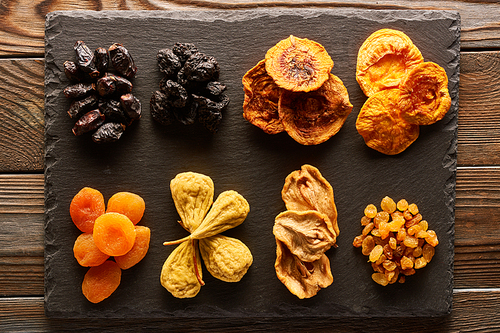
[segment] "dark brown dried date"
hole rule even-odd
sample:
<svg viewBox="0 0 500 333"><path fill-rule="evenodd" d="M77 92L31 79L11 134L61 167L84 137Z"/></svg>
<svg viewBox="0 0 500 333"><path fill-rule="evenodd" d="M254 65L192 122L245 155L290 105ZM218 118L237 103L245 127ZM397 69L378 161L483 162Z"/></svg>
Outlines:
<svg viewBox="0 0 500 333"><path fill-rule="evenodd" d="M120 97L120 101L122 109L123 109L126 116L132 120L138 120L141 116L141 104L139 100L135 96L130 93L129 94L125 94Z"/></svg>
<svg viewBox="0 0 500 333"><path fill-rule="evenodd" d="M116 92L119 94L127 94L132 92L133 84L127 79L123 77L109 73L106 73L106 76L109 77L115 81L116 88Z"/></svg>
<svg viewBox="0 0 500 333"><path fill-rule="evenodd" d="M112 94L116 91L116 82L113 78L109 76L105 76L98 79L96 85L97 92L98 92L100 96L108 96Z"/></svg>
<svg viewBox="0 0 500 333"><path fill-rule="evenodd" d="M96 69L94 61L94 54L83 41L77 41L74 46L78 66L83 72L88 73L90 77L95 78L99 76L100 72Z"/></svg>
<svg viewBox="0 0 500 333"><path fill-rule="evenodd" d="M106 121L113 122L118 122L127 125L131 122L127 117L124 111L121 106L120 102L113 99L105 99L99 102L99 109L102 114L104 114Z"/></svg>
<svg viewBox="0 0 500 333"><path fill-rule="evenodd" d="M102 143L113 142L119 140L124 132L125 126L119 123L115 123L111 122L112 123L106 123L99 127L96 132L92 136L92 140L97 143Z"/></svg>
<svg viewBox="0 0 500 333"><path fill-rule="evenodd" d="M74 98L76 99L84 97L95 91L95 85L92 83L76 83L78 84L71 85L67 87L63 90L64 95L68 98Z"/></svg>
<svg viewBox="0 0 500 333"><path fill-rule="evenodd" d="M81 82L83 79L83 74L75 62L71 61L65 61L63 65L64 69L64 72L66 76L70 81L77 82Z"/></svg>
<svg viewBox="0 0 500 333"><path fill-rule="evenodd" d="M109 62L109 56L108 52L105 48L101 47L98 47L94 52L94 60L96 68L100 73L101 77L107 71Z"/></svg>
<svg viewBox="0 0 500 333"><path fill-rule="evenodd" d="M133 59L128 50L121 44L115 43L108 50L111 63L114 68L122 75L128 78L133 78L137 72L137 68Z"/></svg>
<svg viewBox="0 0 500 333"><path fill-rule="evenodd" d="M75 135L80 135L85 133L96 129L104 123L105 116L97 109L88 112L81 117L75 124L72 130Z"/></svg>
<svg viewBox="0 0 500 333"><path fill-rule="evenodd" d="M74 100L70 105L70 109L69 107L68 113L71 118L75 118L88 111L97 107L98 99L98 97L94 94L92 94L80 100Z"/></svg>

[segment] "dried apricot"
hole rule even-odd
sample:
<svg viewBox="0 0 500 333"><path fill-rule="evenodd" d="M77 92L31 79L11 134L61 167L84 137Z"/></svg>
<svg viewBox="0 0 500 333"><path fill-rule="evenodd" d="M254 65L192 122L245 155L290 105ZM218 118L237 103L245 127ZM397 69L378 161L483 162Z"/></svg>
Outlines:
<svg viewBox="0 0 500 333"><path fill-rule="evenodd" d="M243 106L243 117L252 124L260 128L265 132L269 134L276 134L284 131L284 128L279 118L278 107L279 98L282 90L274 81L272 77L267 74L265 67L265 60L261 60L258 64L251 69L244 75L242 80L245 96Z"/></svg>
<svg viewBox="0 0 500 333"><path fill-rule="evenodd" d="M323 46L317 42L306 39L299 38L291 35L290 37L279 42L266 52L265 63L267 73L272 77L278 86L291 91L301 91L306 92L318 89L328 78L334 63Z"/></svg>
<svg viewBox="0 0 500 333"><path fill-rule="evenodd" d="M370 35L364 42L359 50L357 59L356 78L361 88L366 95L370 96L384 89L397 88L405 75L412 69L424 61L420 51L406 34L400 31L392 29L381 29Z"/></svg>
<svg viewBox="0 0 500 333"><path fill-rule="evenodd" d="M105 204L103 196L99 191L88 187L83 187L73 198L70 205L70 213L72 220L79 230L83 232L92 233L96 218L105 213Z"/></svg>
<svg viewBox="0 0 500 333"><path fill-rule="evenodd" d="M117 264L114 261L108 260L101 265L90 268L85 275L82 285L82 291L85 297L92 303L98 303L109 297L117 288L121 281L121 270Z"/></svg>
<svg viewBox="0 0 500 333"><path fill-rule="evenodd" d="M401 92L399 105L401 112L401 117L410 123L418 125L429 125L441 120L448 111L451 105L451 99L448 89L448 79L445 70L440 66L432 62L424 62L414 67L402 81L400 87Z"/></svg>
<svg viewBox="0 0 500 333"><path fill-rule="evenodd" d="M125 254L133 248L136 236L135 227L128 217L120 213L110 212L111 213L106 213L98 217L95 222L93 233L94 242L101 251L111 256L120 256Z"/></svg>
<svg viewBox="0 0 500 333"><path fill-rule="evenodd" d="M296 92L289 90L283 90L279 99L278 108L279 116L285 130L294 140L303 145L316 145L326 141L338 132L344 124L353 107L349 100L348 92L342 81L335 75L329 74L328 78L321 87L311 92Z"/></svg>
<svg viewBox="0 0 500 333"><path fill-rule="evenodd" d="M400 93L398 89L391 89L381 91L373 95L365 102L358 115L356 123L356 128L358 132L363 138L367 146L380 152L389 155L399 154L411 145L419 137L419 126L409 123L401 118L398 104Z"/></svg>
<svg viewBox="0 0 500 333"><path fill-rule="evenodd" d="M97 248L93 239L92 233L82 233L76 240L73 248L74 256L77 260L80 265L85 267L98 266L105 262L109 257L109 255L105 254Z"/></svg>
<svg viewBox="0 0 500 333"><path fill-rule="evenodd" d="M136 194L128 192L118 192L113 195L108 201L107 208L106 212L114 212L122 214L127 216L131 220L134 225L138 223L142 219L145 209L145 203L142 197Z"/></svg>
<svg viewBox="0 0 500 333"><path fill-rule="evenodd" d="M136 224L135 229L136 236L134 244L130 251L125 254L121 256L115 256L114 259L121 269L127 269L133 266L139 262L144 258L147 253L149 249L150 237L150 228L143 226L137 226Z"/></svg>

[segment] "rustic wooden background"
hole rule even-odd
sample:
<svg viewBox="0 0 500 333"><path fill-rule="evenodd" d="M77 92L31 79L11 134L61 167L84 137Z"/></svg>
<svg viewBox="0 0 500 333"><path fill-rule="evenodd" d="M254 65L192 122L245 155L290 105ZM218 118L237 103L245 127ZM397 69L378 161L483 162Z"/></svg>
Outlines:
<svg viewBox="0 0 500 333"><path fill-rule="evenodd" d="M500 331L500 325L500 171L500 2L491 0L413 1L409 0L377 1L348 0L344 1L268 0L154 0L91 0L87 1L65 0L0 0L0 332L27 331L78 331L85 329L100 331L261 331L294 331L313 332L348 331L382 331L465 332ZM63 320L49 319L44 316L43 297L44 180L43 176L44 132L44 31L45 13L56 10L165 10L236 9L274 6L383 9L438 9L459 11L462 19L459 126L458 135L458 161L456 201L455 280L453 312L445 318L427 319L420 318L357 320L306 320L246 319L204 320L192 319L127 321L119 320Z"/></svg>

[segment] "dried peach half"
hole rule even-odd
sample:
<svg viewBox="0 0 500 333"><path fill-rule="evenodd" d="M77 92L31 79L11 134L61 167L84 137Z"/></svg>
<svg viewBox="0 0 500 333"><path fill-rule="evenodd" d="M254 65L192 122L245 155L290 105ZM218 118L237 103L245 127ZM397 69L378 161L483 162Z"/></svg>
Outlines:
<svg viewBox="0 0 500 333"><path fill-rule="evenodd" d="M365 103L361 109L356 122L356 129L363 138L367 146L380 152L389 155L399 154L411 145L419 137L419 126L409 123L401 118L398 104L400 96L399 88L380 91L369 98Z"/></svg>
<svg viewBox="0 0 500 333"><path fill-rule="evenodd" d="M299 38L292 35L289 38L282 40L267 51L265 58L265 65L267 73L272 77L278 86L288 90L298 92L298 91L307 92L320 88L329 77L330 72L333 67L333 61L323 46L317 42L306 39Z"/></svg>
<svg viewBox="0 0 500 333"><path fill-rule="evenodd" d="M400 31L392 29L382 29L375 32L367 38L360 48L358 54L357 60L356 79L363 91L368 97L381 90L398 87L403 77L417 65L423 62L423 58L419 49L413 43L407 35Z"/></svg>
<svg viewBox="0 0 500 333"><path fill-rule="evenodd" d="M400 99L401 117L410 123L420 125L429 125L441 120L448 111L451 105L451 100L448 89L448 79L445 70L440 66L432 62L424 62L413 68L403 80L400 85L401 94Z"/></svg>
<svg viewBox="0 0 500 333"><path fill-rule="evenodd" d="M251 69L243 76L242 80L245 96L243 106L243 117L252 124L260 128L265 132L269 134L275 134L285 131L279 118L278 109L278 101L282 89L275 83L272 77L267 74L265 66L265 60L261 60L258 64Z"/></svg>
<svg viewBox="0 0 500 333"><path fill-rule="evenodd" d="M304 145L315 145L326 141L338 132L345 122L353 107L349 100L348 92L343 83L337 76L329 73L329 79L318 89L307 93L303 92L294 92L287 90L283 90L279 100L278 109L280 118L287 133L297 142Z"/></svg>

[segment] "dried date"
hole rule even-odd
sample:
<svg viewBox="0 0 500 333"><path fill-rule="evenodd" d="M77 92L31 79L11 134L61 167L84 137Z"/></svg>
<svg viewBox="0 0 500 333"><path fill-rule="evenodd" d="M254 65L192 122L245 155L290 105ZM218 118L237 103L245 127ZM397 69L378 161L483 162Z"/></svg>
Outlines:
<svg viewBox="0 0 500 333"><path fill-rule="evenodd" d="M83 79L83 74L75 62L71 61L65 61L63 65L64 69L64 72L66 76L70 81L77 82L81 82Z"/></svg>
<svg viewBox="0 0 500 333"><path fill-rule="evenodd" d="M70 105L70 109L69 107L68 113L71 118L75 118L84 113L96 107L98 102L98 97L94 94L92 94L80 100L74 100Z"/></svg>
<svg viewBox="0 0 500 333"><path fill-rule="evenodd" d="M111 123L105 123L97 129L97 130L92 136L92 140L97 143L102 143L113 142L119 140L123 134L125 129L125 126L119 123L109 122Z"/></svg>
<svg viewBox="0 0 500 333"><path fill-rule="evenodd" d="M137 72L137 68L133 59L128 50L121 44L115 42L108 50L111 63L114 68L122 75L128 78L133 78Z"/></svg>
<svg viewBox="0 0 500 333"><path fill-rule="evenodd" d="M109 62L109 56L108 52L105 48L101 47L98 47L94 52L94 60L96 68L99 72L101 76L102 75L107 71Z"/></svg>
<svg viewBox="0 0 500 333"><path fill-rule="evenodd" d="M84 97L95 91L95 85L92 83L76 83L78 84L71 85L67 87L63 90L64 95L68 98L72 98L76 99Z"/></svg>
<svg viewBox="0 0 500 333"><path fill-rule="evenodd" d="M107 121L113 122L117 122L125 124L129 124L130 120L126 116L124 111L121 106L120 102L113 99L107 99L99 102L99 109L105 117Z"/></svg>
<svg viewBox="0 0 500 333"><path fill-rule="evenodd" d="M120 101L122 108L124 111L126 116L132 120L136 120L140 118L142 110L140 100L134 96L130 92L129 94L125 94L120 97Z"/></svg>
<svg viewBox="0 0 500 333"><path fill-rule="evenodd" d="M78 67L84 72L88 74L91 78L95 78L99 76L99 72L96 68L94 61L94 54L83 41L77 41L74 46L74 48L76 55Z"/></svg>
<svg viewBox="0 0 500 333"><path fill-rule="evenodd" d="M85 133L96 129L104 123L105 116L97 109L90 111L85 114L77 121L72 130L75 135L81 135Z"/></svg>

